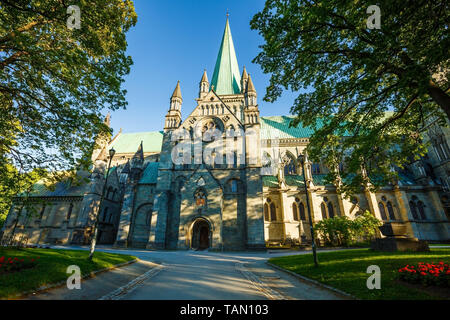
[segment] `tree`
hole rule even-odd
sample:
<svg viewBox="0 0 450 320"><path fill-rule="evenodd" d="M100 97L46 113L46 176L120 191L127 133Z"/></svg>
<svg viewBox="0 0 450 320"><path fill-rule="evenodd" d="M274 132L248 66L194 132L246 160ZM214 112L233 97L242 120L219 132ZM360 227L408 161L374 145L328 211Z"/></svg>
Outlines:
<svg viewBox="0 0 450 320"><path fill-rule="evenodd" d="M125 34L138 20L131 0L66 1L62 0L0 0L0 172L6 172L12 165L22 174L27 174L38 168L47 172L58 172L88 167L91 163L89 155L94 147L94 137L110 130L102 121L101 112L106 108L113 110L126 107L125 91L122 87L124 76L129 73L132 60L125 53L127 46ZM71 28L76 17L71 5L77 5L80 10L80 28ZM10 175L11 181L2 181L2 185L14 185L17 175Z"/></svg>
<svg viewBox="0 0 450 320"><path fill-rule="evenodd" d="M291 125L301 124L315 128L315 134L311 137L308 152L313 160L322 160L331 170L329 180L336 181L340 162L346 170L340 173L342 177L342 191L346 193L358 192L362 185L376 187L389 181L397 176L393 168L401 168L411 160L411 154L417 159L426 153L426 147L422 142L419 132L428 116L436 116L441 122L450 117L450 98L448 94L450 70L448 24L450 13L448 1L419 1L381 0L376 2L381 10L381 29L368 29L366 9L373 3L369 1L323 1L267 0L264 9L252 18L251 27L259 32L265 39L262 50L254 60L271 78L264 100L273 103L287 89L300 92L291 109L296 118Z"/></svg>
<svg viewBox="0 0 450 320"><path fill-rule="evenodd" d="M13 231L10 236L14 235L15 230L25 208L28 218L37 213L36 212L35 204L39 201L33 200L30 197L33 191L34 186L46 173L41 169L36 169L27 173L20 173L16 168L11 165L6 165L4 170L0 171L0 241L2 238L2 233L1 231L11 207L13 197L19 195L21 200L17 202L16 214Z"/></svg>

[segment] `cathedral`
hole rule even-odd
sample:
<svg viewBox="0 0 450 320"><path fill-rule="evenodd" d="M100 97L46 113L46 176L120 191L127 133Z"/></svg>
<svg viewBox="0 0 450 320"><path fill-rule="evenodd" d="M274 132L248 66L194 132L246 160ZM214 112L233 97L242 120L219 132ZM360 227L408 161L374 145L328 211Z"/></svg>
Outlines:
<svg viewBox="0 0 450 320"><path fill-rule="evenodd" d="M158 249L254 250L282 244L307 244L311 242L306 202L308 198L313 222L337 216L346 216L352 219L367 210L385 223L396 222L406 226L408 236L431 241L450 241L450 151L448 145L450 129L438 125L436 119L430 118L422 133L432 147L427 155L400 172L398 181L373 192L365 189L348 200L337 192L336 186L325 182L328 170L322 163L312 163L306 156L304 173L298 159L305 149L313 132L309 127L289 127L293 116L260 116L257 91L245 67L240 71L229 25L227 20L211 82L205 69L199 84L199 92L194 110L182 109L183 101L181 86L178 81L172 95L162 131L131 133L120 132L114 136L102 136L97 139L98 148L92 154L93 167L91 171L77 173L89 182L83 185L72 184L70 180L59 182L53 189L47 189L44 184L36 184L32 198L36 205L32 215L21 204L20 195L15 198L2 232L3 240L8 238L25 239L30 244L88 244L92 236L94 223L98 220L98 243L122 247ZM106 167L111 159L112 167L107 173ZM116 152L109 160L111 148ZM104 122L109 125L108 115Z"/></svg>

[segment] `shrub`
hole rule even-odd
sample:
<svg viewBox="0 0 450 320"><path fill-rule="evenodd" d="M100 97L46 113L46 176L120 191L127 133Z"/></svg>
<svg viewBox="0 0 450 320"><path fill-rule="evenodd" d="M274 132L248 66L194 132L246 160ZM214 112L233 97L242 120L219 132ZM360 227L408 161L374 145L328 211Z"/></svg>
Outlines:
<svg viewBox="0 0 450 320"><path fill-rule="evenodd" d="M375 237L378 226L382 225L382 222L372 215L370 212L366 211L365 213L357 217L353 220L351 220L346 216L339 216L319 221L315 224L314 229L320 236L326 245L337 246L349 246L361 239L366 242L374 238Z"/></svg>
<svg viewBox="0 0 450 320"><path fill-rule="evenodd" d="M348 217L345 216L341 217L336 217L322 220L316 223L314 228L316 232L320 234L322 239L327 245L342 246L347 246L351 239L351 226L350 228L351 221Z"/></svg>
<svg viewBox="0 0 450 320"><path fill-rule="evenodd" d="M378 230L378 227L384 224L368 211L365 211L364 214L358 216L352 221L351 226L354 237L359 238L366 242L374 239Z"/></svg>

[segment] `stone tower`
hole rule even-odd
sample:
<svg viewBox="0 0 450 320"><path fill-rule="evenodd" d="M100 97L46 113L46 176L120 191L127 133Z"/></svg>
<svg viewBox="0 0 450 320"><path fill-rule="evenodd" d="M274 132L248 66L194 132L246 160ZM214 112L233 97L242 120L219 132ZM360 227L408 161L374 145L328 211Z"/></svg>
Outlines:
<svg viewBox="0 0 450 320"><path fill-rule="evenodd" d="M260 124L256 90L245 68L241 77L231 33L228 17L225 27L211 82L205 70L200 81L197 105L185 120L181 121L181 92L179 82L172 95L170 108L166 118L156 189L156 197L148 244L149 248L183 249L192 248L209 248L219 250L231 250L264 247L264 224L262 212L262 184L260 176L261 163L260 156ZM191 160L181 164L171 161L181 153L184 159Z"/></svg>

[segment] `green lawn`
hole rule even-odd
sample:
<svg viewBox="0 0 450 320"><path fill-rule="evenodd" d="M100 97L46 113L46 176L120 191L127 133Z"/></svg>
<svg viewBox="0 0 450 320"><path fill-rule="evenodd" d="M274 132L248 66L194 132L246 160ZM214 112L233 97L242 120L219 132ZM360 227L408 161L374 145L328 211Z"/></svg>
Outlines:
<svg viewBox="0 0 450 320"><path fill-rule="evenodd" d="M404 286L396 281L398 269L408 264L416 264L419 262L435 262L444 261L448 263L450 260L450 249L433 249L429 252L395 252L391 253L383 252L375 252L368 249L357 249L352 250L318 253L319 267L315 268L313 263L312 254L289 256L285 257L271 258L269 262L291 271L339 289L355 296L361 299L385 299L389 300L398 299L437 299L437 296L433 296L423 291ZM378 265L381 270L381 290L376 289L370 290L366 287L366 282L370 274L366 273L367 267L371 265Z"/></svg>
<svg viewBox="0 0 450 320"><path fill-rule="evenodd" d="M9 274L0 274L0 298L12 298L21 292L34 290L42 286L65 280L70 276L66 272L68 266L73 265L79 266L83 275L98 270L136 259L133 256L101 252L95 252L92 262L87 260L89 252L81 250L65 250L43 249L8 249L0 248L0 256L20 258L27 259L40 257L39 262L36 267Z"/></svg>

